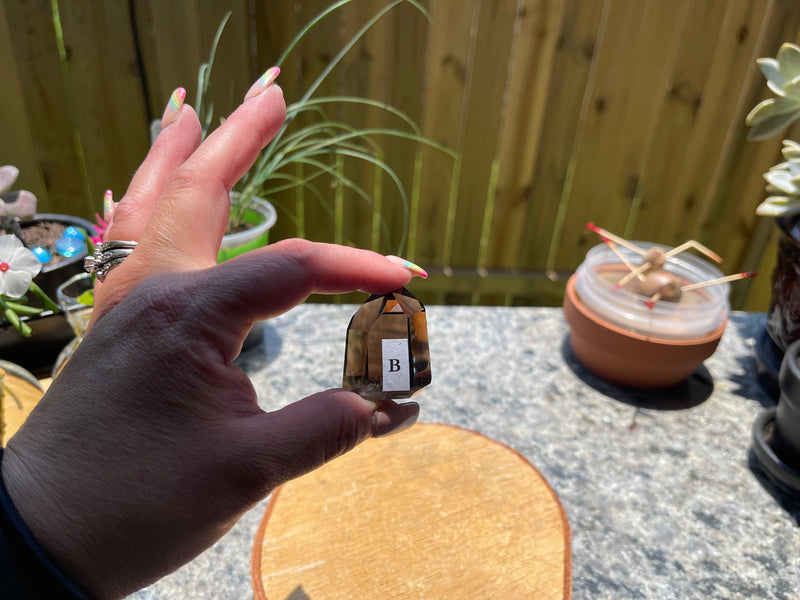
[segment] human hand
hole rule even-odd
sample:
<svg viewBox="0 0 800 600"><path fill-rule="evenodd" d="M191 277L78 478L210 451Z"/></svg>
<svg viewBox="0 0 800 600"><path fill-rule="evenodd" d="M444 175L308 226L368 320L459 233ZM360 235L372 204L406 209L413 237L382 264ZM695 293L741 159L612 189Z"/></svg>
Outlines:
<svg viewBox="0 0 800 600"><path fill-rule="evenodd" d="M176 131L172 141L157 145L136 177L124 201L117 209L111 232L115 239L141 239L138 249L112 272L98 291L98 314L94 326L21 430L9 441L2 464L4 482L23 518L50 555L89 592L100 598L118 598L146 585L199 554L229 529L242 513L283 482L314 469L371 436L384 434L413 423L419 413L417 404L377 406L346 390L328 390L267 414L258 407L254 389L244 373L231 365L252 322L283 313L313 292L330 293L360 289L380 294L407 284L411 271L375 253L296 240L280 242L219 265L213 264L228 214L227 186L276 130L283 116L280 92L267 90L239 108L216 133L198 147L194 115L187 106L162 136Z"/></svg>

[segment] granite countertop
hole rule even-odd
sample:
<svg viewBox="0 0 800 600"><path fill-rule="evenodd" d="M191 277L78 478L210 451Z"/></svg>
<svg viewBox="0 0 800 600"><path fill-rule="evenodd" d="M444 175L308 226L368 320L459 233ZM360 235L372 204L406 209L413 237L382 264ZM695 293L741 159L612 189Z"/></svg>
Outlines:
<svg viewBox="0 0 800 600"><path fill-rule="evenodd" d="M749 598L790 599L800 590L800 501L784 494L763 476L750 449L752 425L760 411L775 404L757 384L753 348L766 316L755 313L734 313L717 352L684 383L663 392L633 392L602 381L579 367L569 349L567 325L559 308L427 307L433 383L419 395L422 421L447 423L474 430L517 449L545 476L560 498L571 526L573 598ZM264 344L246 352L236 361L252 379L263 408L270 411L296 399L340 384L345 333L354 305L305 305L267 323ZM254 534L266 506L266 500L247 513L222 540L188 565L132 597L141 599L252 598L249 563Z"/></svg>

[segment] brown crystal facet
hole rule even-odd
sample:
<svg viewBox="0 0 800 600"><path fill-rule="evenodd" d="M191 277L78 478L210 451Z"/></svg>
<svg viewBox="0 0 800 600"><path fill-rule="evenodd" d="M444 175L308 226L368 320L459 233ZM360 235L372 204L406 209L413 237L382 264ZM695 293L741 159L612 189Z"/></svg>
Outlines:
<svg viewBox="0 0 800 600"><path fill-rule="evenodd" d="M431 375L425 306L404 288L402 289L383 295L373 295L368 298L351 319L347 332L343 381L343 387L349 389L370 400L386 400L408 398L430 383Z"/></svg>

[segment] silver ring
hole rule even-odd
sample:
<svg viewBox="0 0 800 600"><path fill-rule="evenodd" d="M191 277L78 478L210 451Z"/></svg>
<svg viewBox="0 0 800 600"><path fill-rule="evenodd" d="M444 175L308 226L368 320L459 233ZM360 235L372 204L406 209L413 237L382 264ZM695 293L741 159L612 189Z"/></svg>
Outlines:
<svg viewBox="0 0 800 600"><path fill-rule="evenodd" d="M87 272L96 274L97 279L101 282L103 282L108 273L115 267L122 263L124 259L134 251L138 244L134 241L111 240L97 244L93 255L84 259L84 267Z"/></svg>

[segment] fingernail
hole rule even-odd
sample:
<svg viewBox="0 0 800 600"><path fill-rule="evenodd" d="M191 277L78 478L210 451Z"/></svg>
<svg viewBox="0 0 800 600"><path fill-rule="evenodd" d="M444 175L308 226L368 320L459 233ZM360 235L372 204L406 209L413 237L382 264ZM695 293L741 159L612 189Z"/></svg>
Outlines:
<svg viewBox="0 0 800 600"><path fill-rule="evenodd" d="M103 218L106 223L110 222L113 216L113 211L115 206L113 200L113 194L110 189L105 192L103 204L104 209L104 213Z"/></svg>
<svg viewBox="0 0 800 600"><path fill-rule="evenodd" d="M174 89L161 120L161 129L162 131L176 120L180 111L183 106L186 94L186 90L181 87Z"/></svg>
<svg viewBox="0 0 800 600"><path fill-rule="evenodd" d="M380 406L374 414L373 419L373 437L377 438L384 437L402 432L410 428L418 419L420 408L418 403L414 402L400 404L390 403Z"/></svg>
<svg viewBox="0 0 800 600"><path fill-rule="evenodd" d="M391 255L385 257L394 263L404 267L410 271L412 275L420 277L425 279L429 276L426 271L414 263L402 258Z"/></svg>
<svg viewBox="0 0 800 600"><path fill-rule="evenodd" d="M276 66L265 71L262 75L249 89L245 96L244 101L246 101L256 96L273 83L280 73L280 68Z"/></svg>

